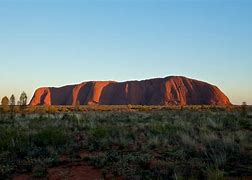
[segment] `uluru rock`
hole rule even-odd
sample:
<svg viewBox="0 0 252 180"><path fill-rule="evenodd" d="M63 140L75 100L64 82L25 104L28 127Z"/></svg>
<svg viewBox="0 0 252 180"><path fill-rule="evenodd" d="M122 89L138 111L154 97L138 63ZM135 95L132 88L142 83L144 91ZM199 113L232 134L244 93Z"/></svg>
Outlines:
<svg viewBox="0 0 252 180"><path fill-rule="evenodd" d="M160 78L138 81L114 82L116 81L94 81L84 82L80 84L61 87L57 88L49 87L40 88L36 90L32 99L29 105L74 105L78 102L82 105L125 105L129 104L136 105L227 105L231 104L227 96L217 87L208 83L179 76L170 76L165 78Z"/></svg>

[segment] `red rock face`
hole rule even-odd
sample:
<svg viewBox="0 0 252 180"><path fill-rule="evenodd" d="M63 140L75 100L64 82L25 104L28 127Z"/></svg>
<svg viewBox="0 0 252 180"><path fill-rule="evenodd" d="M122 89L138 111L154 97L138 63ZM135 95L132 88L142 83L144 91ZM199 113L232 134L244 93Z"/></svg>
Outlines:
<svg viewBox="0 0 252 180"><path fill-rule="evenodd" d="M85 82L77 85L73 85L56 88L41 88L37 89L29 105L74 105L78 102L82 105L92 105L96 104L103 105L125 105L129 104L136 105L226 105L230 104L228 97L216 87L207 83L179 76L169 76L171 77L153 79L140 81L116 82L112 81L95 81Z"/></svg>

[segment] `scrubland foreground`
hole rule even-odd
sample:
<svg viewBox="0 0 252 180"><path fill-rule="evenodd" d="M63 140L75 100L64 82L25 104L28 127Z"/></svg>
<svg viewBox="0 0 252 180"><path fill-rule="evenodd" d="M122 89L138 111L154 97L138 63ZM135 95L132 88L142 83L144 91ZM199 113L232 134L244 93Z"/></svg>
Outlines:
<svg viewBox="0 0 252 180"><path fill-rule="evenodd" d="M205 107L201 106L191 107L176 107L172 108L140 106L134 107L115 107L105 106L103 107L82 107L74 108L66 107L39 107L35 110L31 108L23 109L23 113L0 113L0 179L130 179L226 179L237 178L252 179L252 107ZM67 108L70 112L64 112ZM59 110L65 108L64 111Z"/></svg>

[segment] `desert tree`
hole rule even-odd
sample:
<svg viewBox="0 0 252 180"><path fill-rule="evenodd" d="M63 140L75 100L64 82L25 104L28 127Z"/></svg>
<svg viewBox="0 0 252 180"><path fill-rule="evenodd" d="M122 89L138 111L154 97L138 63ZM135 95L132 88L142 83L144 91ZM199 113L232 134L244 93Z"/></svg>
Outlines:
<svg viewBox="0 0 252 180"><path fill-rule="evenodd" d="M15 106L15 96L12 94L10 98L10 106Z"/></svg>
<svg viewBox="0 0 252 180"><path fill-rule="evenodd" d="M15 106L15 96L12 94L10 98L10 107L11 113L11 117L13 117L14 110Z"/></svg>
<svg viewBox="0 0 252 180"><path fill-rule="evenodd" d="M24 92L22 92L20 96L19 103L20 107L22 111L24 110L26 105L27 105L27 94Z"/></svg>
<svg viewBox="0 0 252 180"><path fill-rule="evenodd" d="M8 97L4 96L6 97L3 97L1 102L3 109L5 112L9 110L9 101Z"/></svg>
<svg viewBox="0 0 252 180"><path fill-rule="evenodd" d="M20 100L19 101L21 106L26 106L27 104L27 94L24 92L22 92L20 96Z"/></svg>

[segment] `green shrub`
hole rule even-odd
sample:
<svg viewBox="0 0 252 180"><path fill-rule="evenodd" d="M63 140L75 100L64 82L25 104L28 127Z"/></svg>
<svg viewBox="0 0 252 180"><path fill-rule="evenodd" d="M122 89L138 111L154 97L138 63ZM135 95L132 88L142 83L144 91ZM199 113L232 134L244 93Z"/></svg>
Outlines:
<svg viewBox="0 0 252 180"><path fill-rule="evenodd" d="M224 176L224 172L219 169L215 168L208 168L207 171L207 178L213 180L224 180L225 179Z"/></svg>
<svg viewBox="0 0 252 180"><path fill-rule="evenodd" d="M104 138L108 136L109 135L109 131L106 127L98 126L100 127L92 128L90 131L91 135L96 138Z"/></svg>
<svg viewBox="0 0 252 180"><path fill-rule="evenodd" d="M33 177L36 178L40 178L45 177L47 173L45 164L44 164L40 162L39 162L34 166L33 171Z"/></svg>
<svg viewBox="0 0 252 180"><path fill-rule="evenodd" d="M41 147L52 146L62 146L66 145L66 141L67 143L70 139L70 137L68 133L68 132L65 131L65 129L59 127L49 126L42 129L38 132L37 133L32 135L31 139L33 143L37 146Z"/></svg>
<svg viewBox="0 0 252 180"><path fill-rule="evenodd" d="M28 134L21 129L15 129L11 127L7 127L9 128L1 128L0 131L1 140L0 141L0 152L3 151L19 152L25 152L27 148L30 144L29 143L29 138Z"/></svg>

